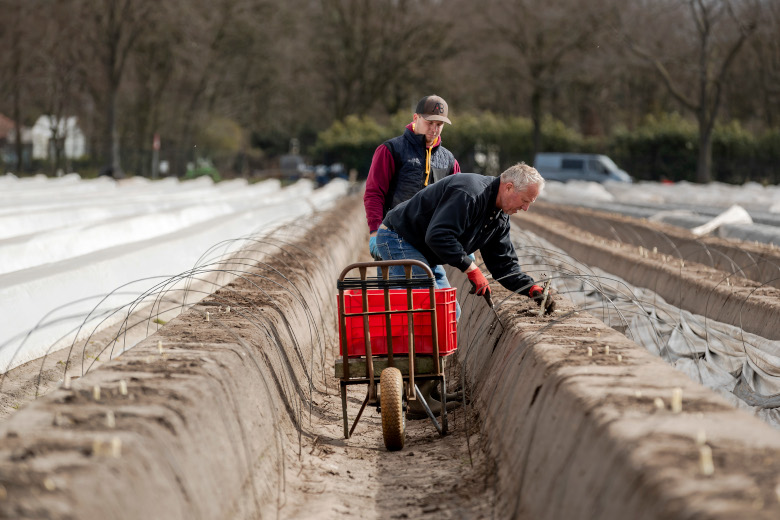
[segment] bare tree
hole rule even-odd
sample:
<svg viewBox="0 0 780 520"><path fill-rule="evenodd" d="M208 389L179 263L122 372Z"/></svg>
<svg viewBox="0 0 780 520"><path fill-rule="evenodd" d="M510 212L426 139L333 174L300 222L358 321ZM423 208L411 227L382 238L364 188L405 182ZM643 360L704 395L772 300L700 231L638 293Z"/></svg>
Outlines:
<svg viewBox="0 0 780 520"><path fill-rule="evenodd" d="M0 12L4 13L0 22L0 42L7 51L0 54L0 94L3 98L10 99L11 109L11 116L15 123L14 132L14 149L16 161L15 170L20 173L23 168L23 151L22 128L26 105L25 92L28 88L31 80L30 49L32 48L30 34L27 28L30 23L31 13L35 8L34 2L20 2L12 0L3 0L0 4Z"/></svg>
<svg viewBox="0 0 780 520"><path fill-rule="evenodd" d="M140 35L147 29L150 10L155 6L151 0L86 0L81 5L81 16L87 23L85 27L90 45L98 55L100 67L97 79L103 87L94 87L93 92L97 95L102 95L105 111L103 145L103 159L114 175L119 176L123 174L120 155L120 143L117 122L117 110L118 98L129 55L134 48Z"/></svg>
<svg viewBox="0 0 780 520"><path fill-rule="evenodd" d="M316 35L321 29L320 17L314 15L320 11L320 0L288 0L277 4L278 10L270 17L269 24L257 32L263 38L254 45L260 45L259 56L265 56L261 67L254 68L247 79L247 94L251 94L250 104L251 110L246 115L252 117L251 128L254 138L264 143L264 147L280 149L285 152L289 149L289 138L325 128L332 120L332 105L327 99L326 91L330 88L323 80L319 51L313 44L316 40Z"/></svg>
<svg viewBox="0 0 780 520"><path fill-rule="evenodd" d="M624 12L624 34L628 48L654 68L670 93L681 105L695 114L699 132L699 143L696 179L704 183L711 181L712 145L712 135L721 105L724 83L728 71L748 37L755 31L756 23L752 18L739 16L730 0L688 0L681 2L674 0L663 0L650 6L646 3L642 5L644 16L639 19L646 25L643 29L627 21L637 14ZM683 36L683 41L678 40L676 36ZM654 16L647 16L652 11Z"/></svg>
<svg viewBox="0 0 780 520"><path fill-rule="evenodd" d="M719 114L728 114L759 128L779 124L780 4L775 0L588 0L482 0L285 0L54 0L0 0L0 109L21 125L39 114L80 115L93 151L101 150L103 164L121 172L123 161L139 173L147 172L152 134L163 133L166 158L174 159L174 172L180 174L200 143L203 129L216 119L280 152L292 136L313 142L318 131L348 114L384 116L409 107L424 93L439 93L449 100L456 117L468 111L493 110L504 116L531 115L535 150L543 148L541 125L547 113L596 136L615 125L635 126L647 114L685 106L700 122L700 179L708 179L712 129ZM757 5L763 14L757 27L750 22ZM16 137L19 161L22 156L20 136ZM139 152L131 164L129 149ZM747 39L756 30L761 37Z"/></svg>
<svg viewBox="0 0 780 520"><path fill-rule="evenodd" d="M574 79L576 61L586 44L597 42L599 29L598 2L591 2L584 9L581 2L572 1L550 2L543 0L497 0L488 3L483 11L490 32L484 36L508 44L510 51L508 65L504 72L511 75L513 82L527 87L530 113L533 124L533 149L535 153L542 150L542 130L543 102L553 90L568 84Z"/></svg>
<svg viewBox="0 0 780 520"><path fill-rule="evenodd" d="M235 122L244 130L240 142L236 144L237 150L232 162L236 170L243 174L248 173L248 152L252 133L259 121L276 118L278 114L271 111L269 101L280 95L283 91L291 89L291 83L281 83L278 77L283 57L279 51L285 38L289 41L295 35L287 35L282 23L285 10L278 2L268 0L263 2L253 1L239 19L225 44L224 52L231 58L227 64L231 73L224 74L219 90L221 95L214 111ZM316 123L317 110L302 113L299 122ZM307 82L298 86L302 92L307 86Z"/></svg>
<svg viewBox="0 0 780 520"><path fill-rule="evenodd" d="M151 159L154 136L159 134L163 120L169 122L174 111L165 111L163 105L166 94L170 105L175 105L177 101L168 91L179 68L177 62L180 43L184 40L183 25L186 25L187 17L182 10L184 5L176 1L169 1L158 4L149 14L147 21L148 28L139 37L136 45L129 57L130 64L124 89L125 110L119 112L125 114L126 122L123 126L128 129L130 136L128 140L134 153L134 170L141 175L149 174L152 168Z"/></svg>
<svg viewBox="0 0 780 520"><path fill-rule="evenodd" d="M761 111L765 117L766 123L770 128L776 128L780 122L780 84L780 3L776 1L763 1L758 4L760 14L759 18L760 22L757 37L752 39L752 49L757 59L753 63L759 82L761 105Z"/></svg>
<svg viewBox="0 0 780 520"><path fill-rule="evenodd" d="M176 57L178 65L174 88L177 102L174 120L178 126L179 149L174 159L173 168L177 174L183 173L185 162L190 159L194 129L203 116L209 113L219 98L225 75L230 75L234 57L228 50L233 31L244 15L251 11L252 5L248 0L221 0L217 2L194 2L188 3L186 24L181 27L183 39L188 43L184 46L180 46Z"/></svg>
<svg viewBox="0 0 780 520"><path fill-rule="evenodd" d="M453 58L451 42L454 37L450 30L452 26L447 10L434 0L320 0L314 14L316 21L312 47L317 59L316 67L326 86L325 99L336 119L341 119L350 114L365 114L378 106L391 113L406 105L410 97L419 97L425 88L436 88L438 93L446 96L446 83L440 76L442 60Z"/></svg>
<svg viewBox="0 0 780 520"><path fill-rule="evenodd" d="M50 144L49 151L53 155L49 158L52 174L64 167L70 169L69 160L65 154L65 144L68 137L68 120L75 115L75 110L81 100L81 80L79 63L82 59L81 22L67 3L57 2L45 2L38 6L34 14L34 24L41 29L33 55L37 71L35 87L32 94L33 100L49 118Z"/></svg>

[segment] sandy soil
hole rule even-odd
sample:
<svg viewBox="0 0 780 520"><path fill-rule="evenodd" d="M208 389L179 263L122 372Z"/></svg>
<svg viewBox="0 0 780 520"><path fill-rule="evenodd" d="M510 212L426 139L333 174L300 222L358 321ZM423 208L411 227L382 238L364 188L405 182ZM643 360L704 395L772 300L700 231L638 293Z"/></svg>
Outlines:
<svg viewBox="0 0 780 520"><path fill-rule="evenodd" d="M115 511L101 501L88 506L104 471L120 471L130 479L138 460L188 456L187 463L176 472L186 490L211 483L214 496L220 496L219 474L201 482L213 453L199 465L191 452L207 442L219 453L236 441L226 418L202 419L211 432L195 427L200 418L191 417L193 403L201 402L210 409L196 414L215 413L200 379L214 379L205 386L223 385L225 369L238 381L257 381L247 360L252 358L270 382L273 414L251 412L255 407L267 407L269 402L254 397L247 406L260 438L274 424L285 440L282 490L242 472L248 461L225 462L221 470L236 473L264 504L256 508L267 513L270 502L280 518L494 518L495 465L484 453L479 416L471 406L450 413L450 434L442 439L428 420L408 421L406 449L395 453L385 451L379 414L368 407L351 439L343 439L338 381L333 375L333 355L338 349L334 310L312 308L314 313L325 312L320 333L327 343L323 358L304 343L309 326L299 307L285 316L276 311L296 306L289 292L280 291L281 276L294 281L303 292L325 292L326 302L335 300L335 276L324 281L320 269L332 236L343 233L343 216L335 212L297 245L276 253L270 268L254 270L264 278L241 277L177 318L130 351L72 382L73 390L59 389L68 350L53 354L45 361L31 362L8 373L4 379L5 420L0 426L0 437L6 437L0 452L0 517L35 517L43 511L52 518L69 518L67 511L80 512L80 518L101 518L101 511ZM106 433L107 409L115 415L115 438L123 438L121 459L106 467L101 458L105 446L88 439ZM168 503L172 519L178 510L208 511L189 491L180 503ZM278 342L289 343L285 335L294 335L298 343L286 353L266 345L270 338L260 323L269 323ZM352 387L349 396L350 417L356 416L366 387ZM269 449L240 434L245 452L251 454ZM126 493L147 496L151 492L142 480L135 480ZM80 373L82 352L76 347L70 360L71 369ZM154 445L138 446L125 433L142 434ZM311 410L308 403L309 387L304 378L314 362ZM229 415L246 421L242 403L235 402ZM263 387L232 389L227 395L254 394ZM155 489L165 490L165 476L149 479ZM144 511L144 504L126 503L123 511ZM359 200L347 202L345 212L359 212ZM118 395L119 380L127 381L129 396ZM103 388L99 402L90 398L93 385ZM236 505L233 517L256 517ZM97 354L89 345L83 360L89 364ZM67 461L80 452L84 458L75 465ZM254 465L272 464L272 460L262 457ZM364 252L352 261L370 259ZM36 388L43 398L32 402ZM20 435L34 424L34 433ZM167 445L165 454L154 451ZM165 354L157 352L158 340ZM278 472L275 465L264 472Z"/></svg>
<svg viewBox="0 0 780 520"><path fill-rule="evenodd" d="M401 519L430 518L495 518L495 463L484 453L479 414L471 405L449 412L450 433L442 438L429 420L407 420L406 441L404 449L398 452L387 452L382 437L381 414L372 408L367 407L350 439L344 439L338 380L332 375L338 344L331 344L326 356L325 392L317 393L314 402L316 411L305 425L299 460L290 460L294 477L289 478L285 503L280 512L282 518L361 518ZM365 397L366 387L358 385L348 389L348 414L351 426ZM458 367L452 366L446 373L451 388L457 383ZM372 258L362 250L355 261L366 262ZM338 338L335 327L332 331L333 340Z"/></svg>
<svg viewBox="0 0 780 520"><path fill-rule="evenodd" d="M85 371L96 369L106 361L109 355L105 348L116 335L116 328L98 333L88 341L79 341L73 347L56 351L41 359L31 361L0 376L0 421L11 416L24 404L57 388L62 384L67 374L74 380L79 378Z"/></svg>
<svg viewBox="0 0 780 520"><path fill-rule="evenodd" d="M615 226L595 223L585 215L569 214L569 208L562 208L560 214L569 216L570 222L564 222L544 213L556 214L544 205L541 214L530 213L514 216L515 222L521 227L546 239L583 264L595 266L620 277L633 285L651 289L671 304L718 321L736 326L767 339L780 340L780 329L775 324L780 308L780 289L766 284L719 269L717 265L703 264L690 259L727 258L725 252L717 253L728 244L731 251L738 250L742 244L717 239L708 240L709 250L704 250L704 243L689 236L682 237L683 232L670 232L669 226L622 217L621 222L624 227L631 223L631 236L648 236L648 243L644 247L590 233L586 229L592 226L603 230L615 230ZM745 244L744 250L754 250L753 263L760 252L764 255L764 266L773 265L780 257L771 247ZM689 251L691 242L697 244L697 252L706 251L706 255L680 255L680 250ZM677 254L664 253L662 247L650 246L654 243L663 245Z"/></svg>
<svg viewBox="0 0 780 520"><path fill-rule="evenodd" d="M314 402L320 412L307 427L301 457L290 470L286 500L280 514L285 518L494 518L495 476L493 465L482 450L478 418L472 408L450 412L451 435L441 438L429 420L407 421L406 445L401 452L387 452L382 441L380 416L374 409L366 411L350 440L343 439L340 398L336 395L319 395ZM364 396L352 390L349 400L349 415L354 419Z"/></svg>
<svg viewBox="0 0 780 520"><path fill-rule="evenodd" d="M740 440L762 426L747 421L745 428L723 422L740 419L722 400L668 368L618 333L563 303L561 314L538 318L531 301L496 290L503 325L496 327L481 298L465 298L460 337L468 363L475 405L451 413L451 435L441 439L428 421L408 421L407 446L394 454L384 450L378 414L368 408L351 439L343 439L340 400L332 371L336 342L334 311L335 272L351 261L366 260L367 237L349 238L351 222L360 220L362 204L354 197L330 214L295 247L288 247L272 256L273 275L261 268L264 278L240 278L170 323L135 348L74 383L74 390L57 389L29 404L41 365L33 363L11 372L4 382L6 419L0 427L0 518L198 517L361 518L572 518L555 514L592 500L597 486L595 511L604 511L602 518L619 518L622 504L646 503L647 517L700 517L699 504L721 495L728 511L749 511L754 518L776 518L780 496L774 497L780 450L771 434L754 447ZM706 480L697 475L695 431L710 422L720 479ZM290 291L280 290L277 274L294 281L321 320L326 349L319 352L305 314ZM688 415L681 421L655 408L652 400L678 385L686 389ZM106 434L123 439L121 457L104 454ZM350 417L355 416L364 395L357 386L349 396ZM47 389L55 388L61 371L46 368ZM129 396L119 395L119 380L129 381ZM102 399L89 398L94 384L103 387ZM107 426L109 410L117 417L115 426ZM337 252L331 248L335 241L345 244ZM603 354L604 345L612 345L612 354ZM273 448L277 434L283 447Z"/></svg>

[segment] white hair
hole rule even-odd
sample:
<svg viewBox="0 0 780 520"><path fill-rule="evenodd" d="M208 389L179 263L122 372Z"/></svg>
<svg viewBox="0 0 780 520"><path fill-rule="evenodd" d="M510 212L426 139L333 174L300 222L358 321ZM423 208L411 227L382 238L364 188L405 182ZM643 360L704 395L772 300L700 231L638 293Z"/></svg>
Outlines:
<svg viewBox="0 0 780 520"><path fill-rule="evenodd" d="M511 182L517 191L521 191L532 185L538 185L540 194L544 187L545 181L536 169L522 162L520 162L510 167L500 175L501 182Z"/></svg>

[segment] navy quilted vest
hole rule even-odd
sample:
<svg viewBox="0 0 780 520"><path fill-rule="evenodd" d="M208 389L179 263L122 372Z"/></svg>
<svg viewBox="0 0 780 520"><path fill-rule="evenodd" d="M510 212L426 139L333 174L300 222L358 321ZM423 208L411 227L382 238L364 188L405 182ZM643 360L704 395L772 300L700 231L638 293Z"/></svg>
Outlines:
<svg viewBox="0 0 780 520"><path fill-rule="evenodd" d="M425 136L415 134L407 128L403 135L390 139L384 143L393 155L395 167L395 173L393 177L386 198L385 207L386 212L403 202L409 199L424 187L426 154L425 143ZM453 172L455 159L451 152L441 145L434 148L431 153L431 168L428 185L445 177Z"/></svg>

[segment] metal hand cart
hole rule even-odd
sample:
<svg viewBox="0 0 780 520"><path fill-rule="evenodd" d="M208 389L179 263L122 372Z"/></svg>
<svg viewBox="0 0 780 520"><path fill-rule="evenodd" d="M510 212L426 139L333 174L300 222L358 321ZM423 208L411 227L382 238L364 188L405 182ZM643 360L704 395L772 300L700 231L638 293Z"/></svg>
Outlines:
<svg viewBox="0 0 780 520"><path fill-rule="evenodd" d="M335 364L335 372L340 382L345 439L352 435L367 405L376 406L381 413L383 437L387 449L393 451L402 449L405 441L406 404L417 399L441 436L446 435L448 427L446 407L446 381L444 371L448 356L457 349L455 289L435 289L434 276L427 264L414 260L393 260L350 264L342 272L338 281L339 333L341 353ZM367 395L350 429L347 411L347 385L367 384ZM439 383L441 400L440 423L420 392L417 382L432 380ZM389 273L392 266L403 266L405 278L391 278ZM412 277L412 266L424 270L425 277ZM359 271L359 278L346 278L353 269ZM382 276L373 276L377 268Z"/></svg>

